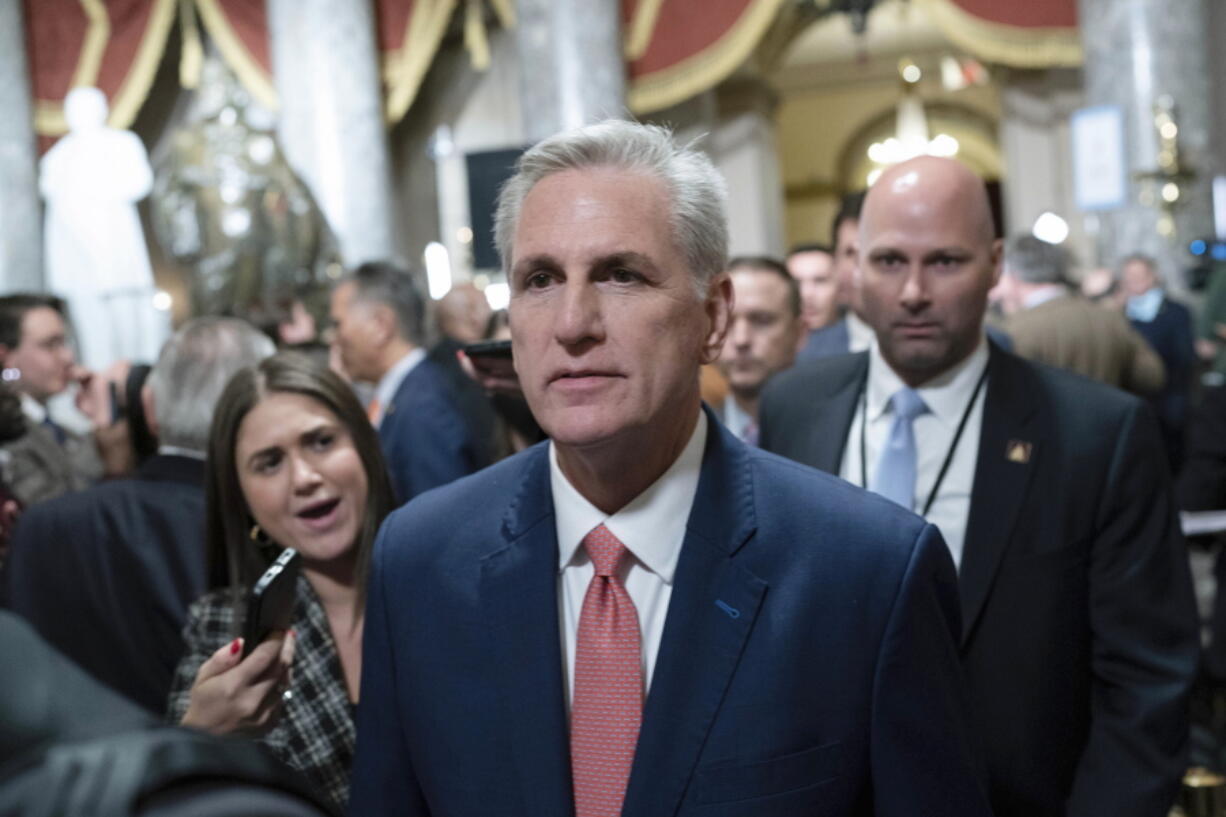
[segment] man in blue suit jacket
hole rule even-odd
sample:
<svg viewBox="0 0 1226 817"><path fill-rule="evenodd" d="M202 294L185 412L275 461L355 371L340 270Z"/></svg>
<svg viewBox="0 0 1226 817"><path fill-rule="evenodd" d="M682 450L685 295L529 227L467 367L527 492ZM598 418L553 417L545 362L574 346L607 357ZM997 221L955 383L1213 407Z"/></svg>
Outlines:
<svg viewBox="0 0 1226 817"><path fill-rule="evenodd" d="M705 156L676 146L664 129L612 121L549 138L526 153L500 201L497 235L513 291L510 309L516 370L528 401L551 441L417 499L388 518L376 546L367 591L361 699L350 811L353 815L847 815L987 815L986 797L973 762L956 647L960 620L953 565L937 531L909 512L818 472L745 447L700 408L698 367L715 359L729 323L731 288L724 267L727 243L724 185ZM623 556L612 570L592 567L610 538ZM602 605L614 606L613 622L600 618Z"/></svg>
<svg viewBox="0 0 1226 817"><path fill-rule="evenodd" d="M357 381L375 383L374 397L368 407L370 419L377 428L398 501L404 502L425 491L471 473L489 464L492 456L489 437L469 421L444 370L426 357L425 340L425 306L407 271L382 263L365 263L348 276L332 291L331 312L337 349L348 375Z"/></svg>

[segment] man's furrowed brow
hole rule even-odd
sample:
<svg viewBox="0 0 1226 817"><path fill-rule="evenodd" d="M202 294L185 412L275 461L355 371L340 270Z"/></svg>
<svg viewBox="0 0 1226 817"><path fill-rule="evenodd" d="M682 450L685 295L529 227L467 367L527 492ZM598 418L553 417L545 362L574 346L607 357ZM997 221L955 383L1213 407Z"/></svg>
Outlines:
<svg viewBox="0 0 1226 817"><path fill-rule="evenodd" d="M530 270L545 268L550 269L558 267L559 265L555 258L549 253L537 253L523 257L517 260L512 269L512 275L514 276Z"/></svg>
<svg viewBox="0 0 1226 817"><path fill-rule="evenodd" d="M656 269L656 265L649 256L635 251L617 251L597 258L593 266L626 266L648 271Z"/></svg>

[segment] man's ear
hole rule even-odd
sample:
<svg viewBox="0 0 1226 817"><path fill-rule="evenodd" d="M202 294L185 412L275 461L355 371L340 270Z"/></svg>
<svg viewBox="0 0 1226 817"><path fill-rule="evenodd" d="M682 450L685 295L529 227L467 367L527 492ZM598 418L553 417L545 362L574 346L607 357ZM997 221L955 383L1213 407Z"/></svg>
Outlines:
<svg viewBox="0 0 1226 817"><path fill-rule="evenodd" d="M992 275L992 287L1000 282L1003 269L1003 241L1000 239L995 239L992 244L990 256L993 270Z"/></svg>
<svg viewBox="0 0 1226 817"><path fill-rule="evenodd" d="M718 359L729 327L734 301L734 293L730 275L726 272L720 272L708 285L704 307L709 323L708 331L702 351L701 362L706 365Z"/></svg>
<svg viewBox="0 0 1226 817"><path fill-rule="evenodd" d="M368 306L366 319L370 322L371 339L382 347L398 336L398 329L395 315L391 307L382 303L373 303Z"/></svg>
<svg viewBox="0 0 1226 817"><path fill-rule="evenodd" d="M157 421L155 399L152 390L147 383L142 386L140 393L140 398L146 424L154 437L159 437L159 427Z"/></svg>

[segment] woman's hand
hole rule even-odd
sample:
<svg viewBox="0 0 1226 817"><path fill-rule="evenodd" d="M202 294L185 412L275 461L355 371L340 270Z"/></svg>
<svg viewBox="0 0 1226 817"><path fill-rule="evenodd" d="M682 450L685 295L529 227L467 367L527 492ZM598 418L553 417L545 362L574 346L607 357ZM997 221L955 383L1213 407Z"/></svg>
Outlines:
<svg viewBox="0 0 1226 817"><path fill-rule="evenodd" d="M236 639L218 650L200 667L190 693L189 704L181 724L217 734L236 732L261 733L272 727L280 713L283 693L288 688L295 641L291 632L275 634L257 646L245 660L241 659L243 639Z"/></svg>

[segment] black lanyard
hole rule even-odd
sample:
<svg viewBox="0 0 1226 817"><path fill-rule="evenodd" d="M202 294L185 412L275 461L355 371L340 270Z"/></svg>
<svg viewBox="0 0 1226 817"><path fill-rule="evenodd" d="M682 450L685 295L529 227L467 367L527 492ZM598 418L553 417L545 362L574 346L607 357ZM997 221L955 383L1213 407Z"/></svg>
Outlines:
<svg viewBox="0 0 1226 817"><path fill-rule="evenodd" d="M937 496L951 463L970 415L987 377L987 367L985 366L960 419L955 434L920 515L926 518ZM866 367L864 382L861 388L861 412L860 447L862 487L868 490L866 446L868 372Z"/></svg>

